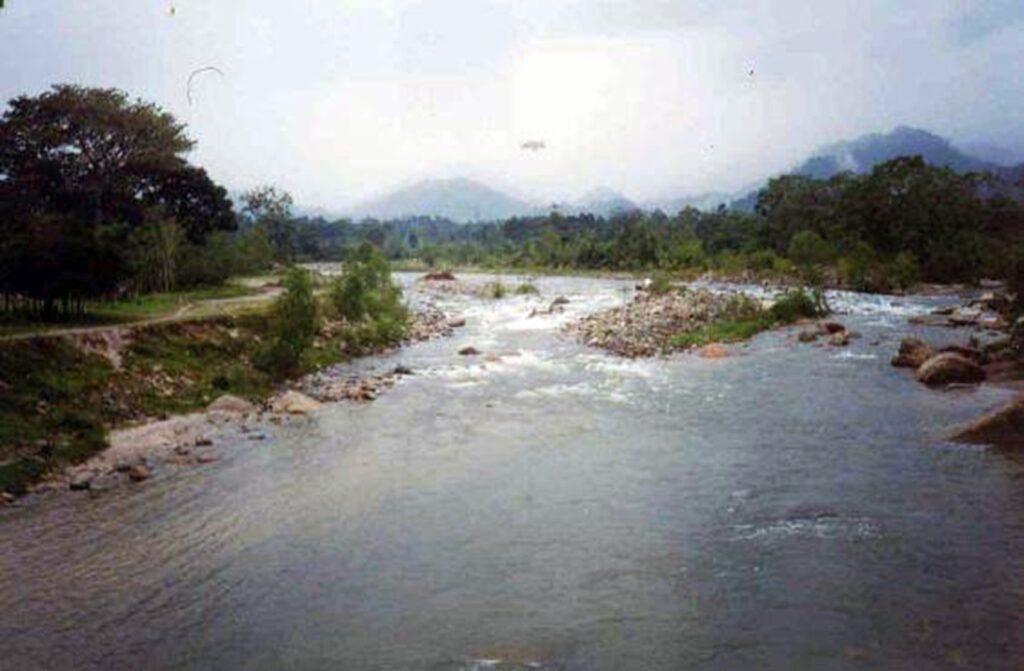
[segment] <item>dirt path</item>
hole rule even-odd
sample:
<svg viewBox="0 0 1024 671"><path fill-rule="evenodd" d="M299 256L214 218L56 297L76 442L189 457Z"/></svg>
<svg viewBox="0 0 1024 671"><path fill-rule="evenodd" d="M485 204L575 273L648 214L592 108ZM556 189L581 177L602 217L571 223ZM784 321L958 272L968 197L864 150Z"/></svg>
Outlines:
<svg viewBox="0 0 1024 671"><path fill-rule="evenodd" d="M269 302L280 293L278 289L254 295L230 298L218 298L186 302L170 312L137 320L112 324L102 324L91 326L82 326L54 329L46 329L6 335L0 335L0 343L50 337L69 337L99 335L117 332L124 332L159 324L192 319L207 318L229 314L235 309Z"/></svg>

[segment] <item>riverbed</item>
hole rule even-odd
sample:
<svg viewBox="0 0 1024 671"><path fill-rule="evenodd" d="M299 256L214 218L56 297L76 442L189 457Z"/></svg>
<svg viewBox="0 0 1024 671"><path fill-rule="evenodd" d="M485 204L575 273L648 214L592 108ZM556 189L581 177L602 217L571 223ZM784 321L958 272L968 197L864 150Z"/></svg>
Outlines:
<svg viewBox="0 0 1024 671"><path fill-rule="evenodd" d="M260 427L262 441L227 431L216 463L160 473L145 483L96 492L50 492L0 511L0 669L347 669L360 670L1019 669L1024 660L1024 464L986 450L945 442L948 430L1009 398L1009 392L988 386L952 391L930 390L888 363L902 336L918 332L937 342L965 340L965 333L907 326L907 320L950 299L832 294L841 321L862 335L845 348L797 344L795 328L765 333L716 361L688 354L644 360L623 359L581 346L560 334L571 319L627 301L634 291L628 280L536 278L541 295L490 300L465 295L427 295L402 276L412 302L428 301L468 323L453 336L356 363L340 374L391 370L399 363L415 372L371 404L331 403L307 419ZM558 295L570 299L563 312L538 315ZM467 345L482 351L481 356L458 356Z"/></svg>

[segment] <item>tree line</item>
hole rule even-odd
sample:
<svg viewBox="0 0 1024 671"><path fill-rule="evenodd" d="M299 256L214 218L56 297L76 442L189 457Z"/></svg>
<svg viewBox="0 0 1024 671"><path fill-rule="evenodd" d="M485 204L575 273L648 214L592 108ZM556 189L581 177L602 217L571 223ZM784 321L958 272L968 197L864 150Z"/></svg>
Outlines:
<svg viewBox="0 0 1024 671"><path fill-rule="evenodd" d="M195 143L172 116L153 104L133 99L120 90L59 85L39 95L11 99L0 121L0 306L4 313L23 312L49 319L80 315L91 301L221 282L232 273L258 270L287 255L280 232L291 220L289 196L269 187L245 194L243 211L237 215L225 189L185 158Z"/></svg>

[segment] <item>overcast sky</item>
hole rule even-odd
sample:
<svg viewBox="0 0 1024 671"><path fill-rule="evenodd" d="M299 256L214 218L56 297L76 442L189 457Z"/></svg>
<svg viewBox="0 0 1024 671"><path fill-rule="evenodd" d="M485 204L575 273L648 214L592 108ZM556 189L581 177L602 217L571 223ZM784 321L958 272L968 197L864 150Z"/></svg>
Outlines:
<svg viewBox="0 0 1024 671"><path fill-rule="evenodd" d="M160 104L186 123L199 145L191 158L232 190L270 181L291 191L300 203L338 209L418 178L467 176L537 199L570 199L605 185L638 200L737 188L794 165L817 146L902 124L923 127L963 143L976 141L1024 150L1024 0L868 0L778 1L621 0L8 0L0 15L0 100L62 82L115 87ZM224 71L197 76L189 106L185 86L190 72L206 65ZM547 143L544 151L524 152L519 144L533 138Z"/></svg>

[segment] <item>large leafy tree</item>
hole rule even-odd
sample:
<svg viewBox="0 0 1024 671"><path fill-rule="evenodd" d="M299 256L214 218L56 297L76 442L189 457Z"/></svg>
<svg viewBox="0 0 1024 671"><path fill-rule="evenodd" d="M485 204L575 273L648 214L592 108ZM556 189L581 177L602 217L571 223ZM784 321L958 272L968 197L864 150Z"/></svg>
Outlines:
<svg viewBox="0 0 1024 671"><path fill-rule="evenodd" d="M175 118L155 105L132 99L119 90L59 85L37 96L20 96L10 101L0 121L0 225L10 242L2 252L7 268L0 278L0 291L42 301L45 311L52 312L58 302L64 306L88 297L111 292L123 282L130 269L127 240L132 231L146 223L147 214L157 208L175 219L193 243L201 243L212 230L234 228L234 216L225 190L212 182L204 170L190 165L184 155L195 145Z"/></svg>

